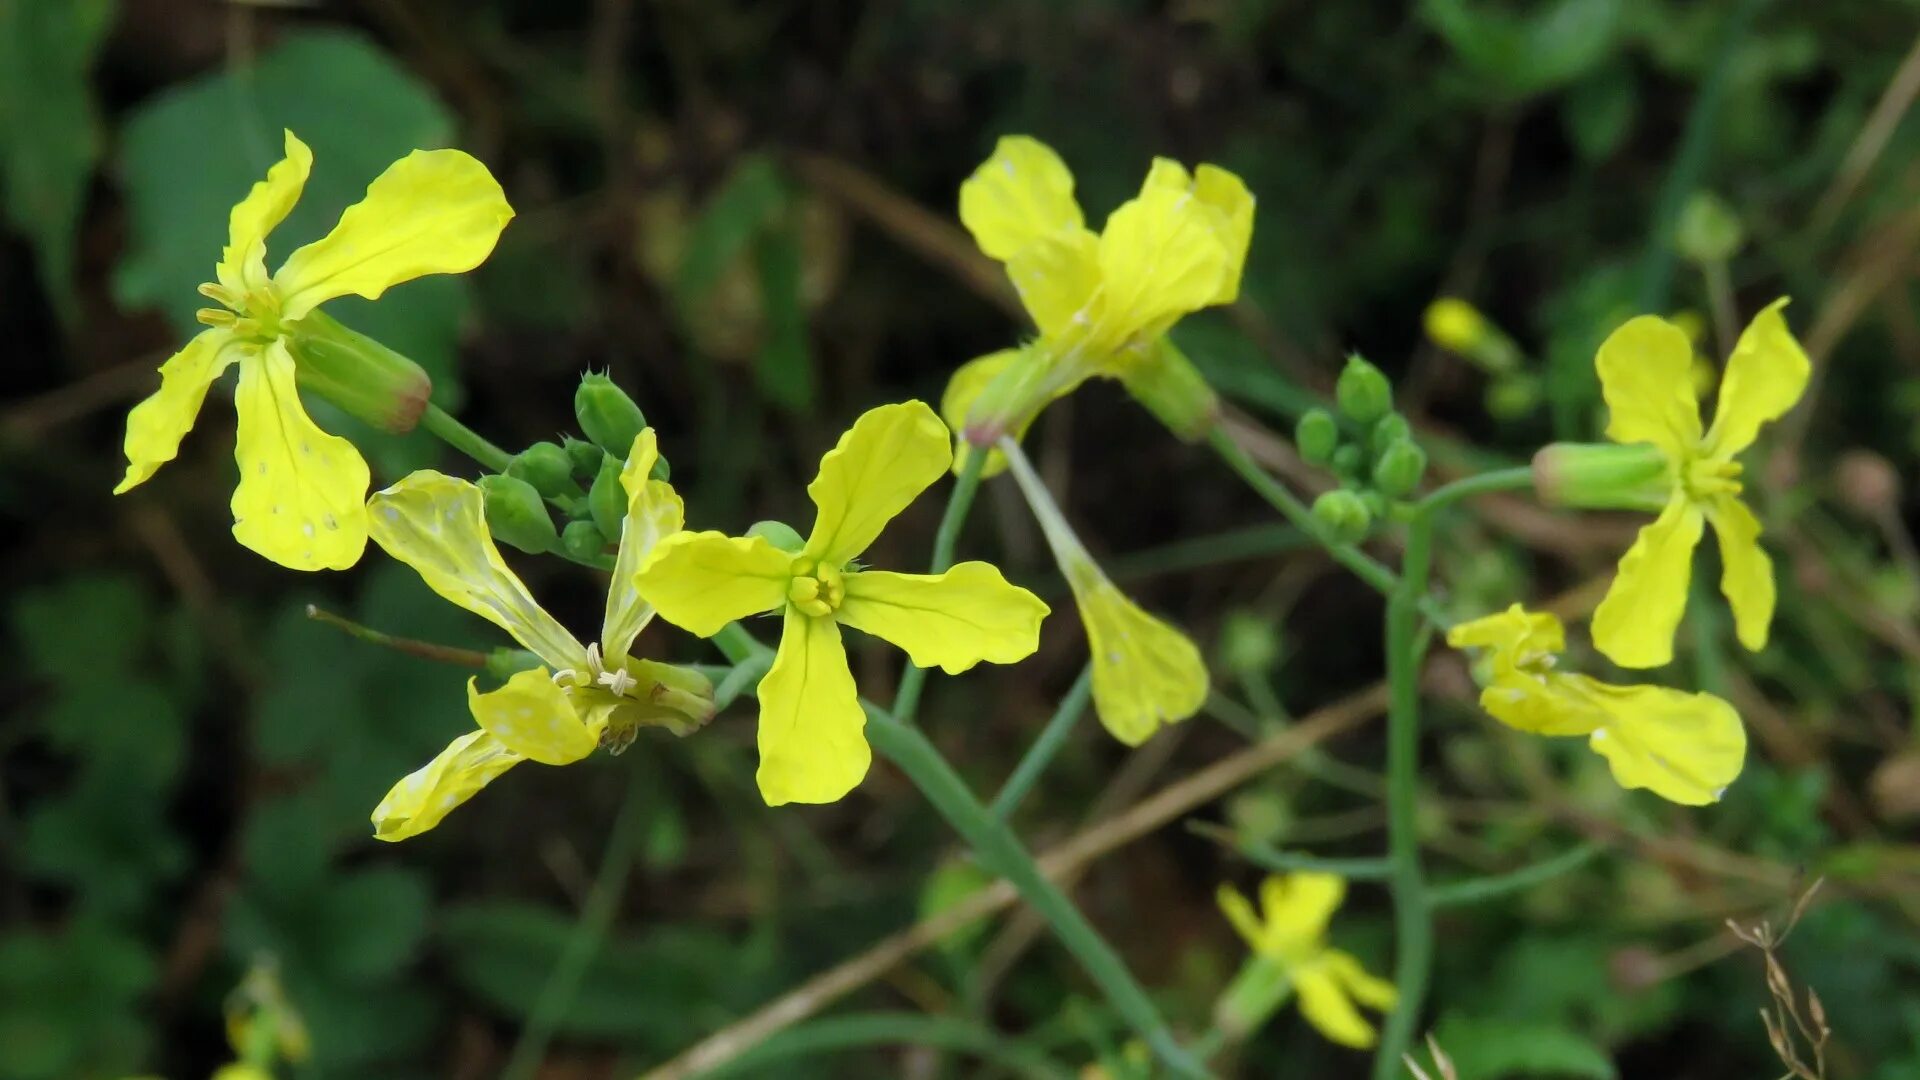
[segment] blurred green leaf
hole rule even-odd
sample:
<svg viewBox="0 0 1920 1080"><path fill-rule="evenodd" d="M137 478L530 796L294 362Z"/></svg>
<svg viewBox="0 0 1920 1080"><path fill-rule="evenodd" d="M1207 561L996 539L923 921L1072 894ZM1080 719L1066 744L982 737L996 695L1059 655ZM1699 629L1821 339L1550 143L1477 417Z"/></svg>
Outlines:
<svg viewBox="0 0 1920 1080"><path fill-rule="evenodd" d="M102 671L122 672L132 666L145 641L152 615L149 600L132 578L120 575L75 575L21 594L11 603L10 626L32 669L46 678L72 683L93 682Z"/></svg>
<svg viewBox="0 0 1920 1080"><path fill-rule="evenodd" d="M155 888L177 878L188 862L185 845L166 820L164 804L157 801L141 780L129 776L112 767L85 770L78 782L60 796L40 801L27 819L21 853L23 866L36 877L71 886L81 907L116 919L136 913L153 898Z"/></svg>
<svg viewBox="0 0 1920 1080"><path fill-rule="evenodd" d="M756 252L766 328L755 368L756 381L764 399L789 410L804 413L812 407L815 392L804 299L802 293L802 254L796 229L790 221L772 229L757 243Z"/></svg>
<svg viewBox="0 0 1920 1080"><path fill-rule="evenodd" d="M153 981L157 967L139 941L91 921L75 921L59 931L16 933L0 938L0 1080L71 1080L76 1077L126 1075L142 1059L147 1039L144 1025L135 1009L139 997Z"/></svg>
<svg viewBox="0 0 1920 1080"><path fill-rule="evenodd" d="M683 311L689 311L717 284L730 266L747 256L757 236L781 213L789 200L778 171L770 159L756 153L742 157L730 175L705 202L693 224L677 274L675 292Z"/></svg>
<svg viewBox="0 0 1920 1080"><path fill-rule="evenodd" d="M424 881L415 871L392 868L361 871L332 882L322 918L314 928L315 936L324 941L324 957L329 974L344 982L363 982L393 976L411 958L424 935L430 901Z"/></svg>
<svg viewBox="0 0 1920 1080"><path fill-rule="evenodd" d="M1420 16L1451 45L1457 55L1499 98L1520 99L1567 85L1596 67L1613 50L1621 24L1622 0L1555 0L1526 6L1524 15L1497 10L1483 0L1421 0Z"/></svg>
<svg viewBox="0 0 1920 1080"><path fill-rule="evenodd" d="M1461 1077L1476 1080L1500 1080L1511 1077L1575 1077L1587 1080L1612 1080L1619 1075L1606 1053L1587 1038L1570 1029L1555 1025L1504 1020L1484 1020L1448 1015L1437 1025L1434 1035L1442 1050L1452 1059ZM1439 1075L1423 1051L1419 1056L1431 1075Z"/></svg>
<svg viewBox="0 0 1920 1080"><path fill-rule="evenodd" d="M103 141L89 81L93 60L114 19L113 0L0 0L0 184L9 221L34 242L44 289L64 322L75 317L74 251L79 218Z"/></svg>
<svg viewBox="0 0 1920 1080"><path fill-rule="evenodd" d="M1615 154L1631 132L1638 110L1638 88L1631 65L1617 62L1600 68L1574 84L1561 103L1561 119L1571 139L1583 158L1590 162L1603 161Z"/></svg>

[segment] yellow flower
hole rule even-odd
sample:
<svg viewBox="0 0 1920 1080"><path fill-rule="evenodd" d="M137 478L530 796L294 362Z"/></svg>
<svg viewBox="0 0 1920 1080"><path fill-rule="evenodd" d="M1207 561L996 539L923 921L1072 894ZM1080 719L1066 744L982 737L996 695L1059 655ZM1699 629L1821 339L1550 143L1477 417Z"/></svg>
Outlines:
<svg viewBox="0 0 1920 1080"><path fill-rule="evenodd" d="M866 570L852 564L891 520L946 471L952 458L946 428L926 404L914 401L877 407L860 417L825 456L808 491L818 511L813 530L799 552L785 551L761 537L729 537L717 532L682 534L665 541L637 578L641 594L670 622L701 636L711 636L732 621L761 612L783 612L782 636L773 665L759 686L759 788L768 804L836 801L861 781L870 764L864 716L843 647L840 626L857 628L903 648L913 664L959 674L979 662L1012 663L1033 653L1047 605L984 562L964 562L937 576Z"/></svg>
<svg viewBox="0 0 1920 1080"><path fill-rule="evenodd" d="M458 150L416 151L387 168L328 235L295 251L272 276L265 267L266 238L298 201L311 168L312 151L289 131L285 133L285 155L231 212L228 243L216 268L217 283L202 284L200 292L222 305L198 313L207 327L161 366L161 388L130 411L124 445L129 464L116 495L141 484L174 456L194 423L210 384L230 366L238 363L236 458L241 478L232 498L235 538L243 545L292 570L345 569L360 559L367 536L364 502L369 484L368 467L352 443L318 429L302 406L296 385L296 357L289 347L291 327L327 300L354 293L372 300L394 285L428 274L466 272L484 260L513 213L486 166Z"/></svg>
<svg viewBox="0 0 1920 1080"><path fill-rule="evenodd" d="M1742 770L1746 745L1744 729L1733 707L1716 696L1647 685L1617 686L1555 670L1558 654L1564 651L1564 627L1552 614L1527 612L1517 603L1504 612L1460 624L1448 632L1448 643L1456 649L1475 648L1487 651L1488 671L1479 702L1492 717L1518 730L1549 736L1588 736L1590 747L1605 758L1616 781L1624 788L1645 788L1677 804L1700 805L1716 802Z"/></svg>
<svg viewBox="0 0 1920 1080"><path fill-rule="evenodd" d="M1198 712L1208 696L1210 681L1207 667L1196 645L1177 629L1145 612L1118 589L1093 560L1018 447L1005 455L1072 591L1087 634L1092 672L1092 694L1096 713L1109 732L1128 746L1140 745L1164 725L1181 721Z"/></svg>
<svg viewBox="0 0 1920 1080"><path fill-rule="evenodd" d="M598 644L584 645L541 608L501 558L486 528L483 493L472 483L431 471L415 472L369 501L372 538L390 555L412 567L441 597L498 625L546 665L515 674L500 688L482 693L470 679L467 701L480 730L458 737L434 761L399 781L372 813L376 838L399 841L435 827L445 815L522 759L560 766L586 758L598 745L623 750L642 725L660 725L682 732L711 716L711 685L698 673L629 656L632 642L655 614L633 585L636 572L663 540L682 529L683 503L668 483L647 478L658 456L652 428L639 434L620 477L628 503Z"/></svg>
<svg viewBox="0 0 1920 1080"><path fill-rule="evenodd" d="M1784 297L1758 314L1741 335L1727 363L1713 422L1703 435L1692 375L1693 351L1684 332L1655 315L1634 318L1613 332L1599 348L1596 364L1610 414L1607 437L1620 444L1651 443L1666 460L1666 502L1657 519L1643 529L1619 564L1617 575L1593 617L1592 637L1599 650L1622 667L1649 669L1672 659L1672 639L1686 607L1693 551L1710 521L1718 538L1723 568L1721 588L1732 608L1739 640L1751 651L1765 647L1776 598L1771 561L1758 543L1761 524L1740 498L1742 467L1734 458L1754 442L1761 427L1784 414L1803 395L1811 364L1781 315Z"/></svg>
<svg viewBox="0 0 1920 1080"><path fill-rule="evenodd" d="M1331 1041L1355 1048L1371 1047L1377 1038L1374 1027L1361 1015L1358 1004L1382 1011L1392 1008L1397 994L1392 984L1367 973L1357 958L1327 944L1327 925L1344 898L1346 883L1340 876L1326 873L1302 872L1268 877L1260 884L1260 913L1239 890L1224 884L1216 894L1220 909L1256 954L1273 962L1289 977L1305 1018Z"/></svg>
<svg viewBox="0 0 1920 1080"><path fill-rule="evenodd" d="M1007 136L960 189L960 217L984 253L1002 262L1041 336L1037 347L982 356L957 371L943 401L943 413L954 430L982 429L969 440L982 446L1005 432L1021 429L1049 402L1095 374L1124 378L1133 366L1164 361L1151 346L1182 316L1209 306L1231 303L1237 296L1253 223L1254 198L1234 173L1204 163L1191 173L1175 160L1156 158L1138 195L1113 211L1099 235L1089 230L1073 194L1073 177L1055 151L1028 136Z"/></svg>

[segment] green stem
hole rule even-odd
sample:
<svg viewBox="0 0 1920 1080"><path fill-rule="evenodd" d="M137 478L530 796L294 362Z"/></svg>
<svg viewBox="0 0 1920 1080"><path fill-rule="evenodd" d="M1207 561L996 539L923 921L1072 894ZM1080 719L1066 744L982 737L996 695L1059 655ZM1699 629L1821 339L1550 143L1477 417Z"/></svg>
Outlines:
<svg viewBox="0 0 1920 1080"><path fill-rule="evenodd" d="M512 456L433 403L429 403L421 417L421 426L454 449L466 455L493 473L503 473L511 462Z"/></svg>
<svg viewBox="0 0 1920 1080"><path fill-rule="evenodd" d="M1073 1073L1034 1050L974 1022L951 1016L923 1016L900 1013L870 1013L824 1018L777 1033L725 1065L702 1074L703 1080L719 1080L723 1077L776 1075L775 1063L845 1050L892 1044L929 1047L970 1054L1028 1080L1072 1080Z"/></svg>
<svg viewBox="0 0 1920 1080"><path fill-rule="evenodd" d="M1332 873L1354 880L1384 880L1391 874L1391 863L1386 857L1360 857L1328 858L1281 850L1261 841L1241 837L1232 829L1205 822L1193 821L1186 825L1189 831L1207 838L1237 853L1256 865L1278 872L1313 871Z"/></svg>
<svg viewBox="0 0 1920 1080"><path fill-rule="evenodd" d="M428 660L476 669L487 669L490 657L488 653L392 635L368 627L309 603L305 609L307 618L336 628L359 640Z"/></svg>
<svg viewBox="0 0 1920 1080"><path fill-rule="evenodd" d="M1090 696L1092 667L1084 668L1040 734L1029 748L992 802L989 809L995 818L1006 822L1061 748L1085 709Z"/></svg>
<svg viewBox="0 0 1920 1080"><path fill-rule="evenodd" d="M1294 525L1319 540L1332 557L1373 588L1385 595L1392 595L1399 581L1392 571L1354 545L1330 540L1308 507L1248 456L1224 428L1216 427L1207 438L1222 459L1251 487Z"/></svg>
<svg viewBox="0 0 1920 1080"><path fill-rule="evenodd" d="M750 693L771 668L773 654L764 652L746 657L733 666L715 686L713 701L715 712L724 709L744 693Z"/></svg>
<svg viewBox="0 0 1920 1080"><path fill-rule="evenodd" d="M899 722L884 711L869 705L866 732L873 747L901 768L941 814L973 848L986 867L1006 878L1030 905L1047 922L1115 1009L1174 1075L1192 1078L1210 1076L1205 1067L1177 1042L1149 996L1128 970L1124 963L1067 896L1045 876L1009 828L981 805L938 751L917 729Z"/></svg>
<svg viewBox="0 0 1920 1080"><path fill-rule="evenodd" d="M1421 647L1419 609L1426 590L1431 558L1432 518L1431 503L1420 506L1409 523L1401 581L1389 598L1386 622L1386 654L1389 689L1387 769L1390 878L1396 925L1396 958L1394 980L1399 995L1386 1023L1373 1069L1374 1080L1394 1080L1401 1075L1403 1055L1410 1046L1426 994L1434 946L1431 908L1421 862L1417 815Z"/></svg>
<svg viewBox="0 0 1920 1080"><path fill-rule="evenodd" d="M738 665L752 658L763 656L772 657L773 650L760 641L741 623L735 622L726 625L710 639L731 663Z"/></svg>
<svg viewBox="0 0 1920 1080"><path fill-rule="evenodd" d="M1429 904L1434 907L1477 903L1525 890L1584 865L1606 849L1604 843L1587 842L1537 863L1513 871L1434 886L1429 895Z"/></svg>
<svg viewBox="0 0 1920 1080"><path fill-rule="evenodd" d="M1487 471L1456 480L1437 488L1421 499L1417 505L1417 513L1429 514L1466 498L1489 493L1530 488L1533 483L1532 467L1522 466Z"/></svg>
<svg viewBox="0 0 1920 1080"><path fill-rule="evenodd" d="M645 817L637 779L629 787L609 833L600 867L576 924L530 1012L527 1023L501 1076L505 1080L531 1080L538 1072L554 1030L573 1003L588 968L610 930L625 889Z"/></svg>
<svg viewBox="0 0 1920 1080"><path fill-rule="evenodd" d="M948 503L937 531L930 573L937 575L952 567L958 537L979 488L987 450L973 446L951 491ZM902 723L913 723L928 671L909 663L903 671L892 709L893 716Z"/></svg>

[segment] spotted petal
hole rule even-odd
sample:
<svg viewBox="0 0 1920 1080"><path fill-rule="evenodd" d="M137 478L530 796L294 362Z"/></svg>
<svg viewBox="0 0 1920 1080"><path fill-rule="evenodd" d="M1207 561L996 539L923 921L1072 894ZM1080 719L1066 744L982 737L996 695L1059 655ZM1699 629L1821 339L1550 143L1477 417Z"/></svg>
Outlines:
<svg viewBox="0 0 1920 1080"><path fill-rule="evenodd" d="M1050 608L1031 592L1008 583L997 568L984 562L964 562L939 575L902 574L877 570L845 574L845 600L835 616L839 621L886 640L908 652L911 662L920 667L939 666L949 674L958 674L983 661L1007 665L1025 658L1037 650L1040 624Z"/></svg>
<svg viewBox="0 0 1920 1080"><path fill-rule="evenodd" d="M241 354L231 346L233 336L224 329L208 329L197 335L160 367L161 385L157 391L134 407L128 416L124 447L129 463L123 478L113 491L121 494L148 480L160 467L177 455L179 445L196 420L210 386Z"/></svg>
<svg viewBox="0 0 1920 1080"><path fill-rule="evenodd" d="M241 360L236 402L238 416L236 454L240 478L231 501L234 537L243 545L284 566L295 570L345 569L358 562L368 535L364 503L370 480L366 462L349 440L321 431L308 416L298 395L294 362L283 340L277 339L266 348Z"/></svg>
<svg viewBox="0 0 1920 1080"><path fill-rule="evenodd" d="M523 759L486 731L473 731L454 740L445 750L426 765L398 781L371 814L377 840L400 841L433 829L453 810Z"/></svg>
<svg viewBox="0 0 1920 1080"><path fill-rule="evenodd" d="M584 759L597 747L600 732L576 711L568 694L559 686L547 670L537 668L516 673L503 687L484 693L478 690L477 679L469 679L468 698L470 710L477 723L504 747L524 757L547 765L565 765ZM604 714L598 718L598 727L604 728Z"/></svg>
<svg viewBox="0 0 1920 1080"><path fill-rule="evenodd" d="M864 552L887 524L948 470L952 457L948 430L931 408L918 400L876 407L863 414L822 459L818 474L807 489L819 511L804 554L836 568Z"/></svg>

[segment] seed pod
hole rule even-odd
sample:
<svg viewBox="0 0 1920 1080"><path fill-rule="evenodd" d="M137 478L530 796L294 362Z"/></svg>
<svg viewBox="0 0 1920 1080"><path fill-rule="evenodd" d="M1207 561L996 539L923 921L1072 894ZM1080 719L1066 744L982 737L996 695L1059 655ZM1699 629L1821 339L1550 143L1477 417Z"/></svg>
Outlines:
<svg viewBox="0 0 1920 1080"><path fill-rule="evenodd" d="M575 405L576 418L582 430L591 441L609 453L623 459L631 449L634 440L647 425L643 413L628 395L603 374L589 372L584 375L576 392Z"/></svg>
<svg viewBox="0 0 1920 1080"><path fill-rule="evenodd" d="M1391 498L1405 497L1418 486L1427 465L1427 455L1417 444L1408 439L1402 439L1387 446L1374 464L1373 475L1374 485L1381 493Z"/></svg>
<svg viewBox="0 0 1920 1080"><path fill-rule="evenodd" d="M1351 420L1360 424L1372 424L1392 410L1392 389L1389 380L1379 369L1357 354L1352 354L1336 383L1336 399L1341 412Z"/></svg>
<svg viewBox="0 0 1920 1080"><path fill-rule="evenodd" d="M539 493L526 481L507 475L488 475L480 478L478 484L484 495L485 515L489 530L495 538L525 552L535 554L549 551L558 538L553 522Z"/></svg>
<svg viewBox="0 0 1920 1080"><path fill-rule="evenodd" d="M1333 415L1323 408L1312 408L1302 415L1296 426L1295 433L1296 446L1303 460L1312 465L1325 466L1330 462L1339 444L1338 424Z"/></svg>
<svg viewBox="0 0 1920 1080"><path fill-rule="evenodd" d="M571 457L561 446L552 442L542 441L533 444L515 456L506 470L506 475L525 481L543 496L556 497L567 493L573 488Z"/></svg>
<svg viewBox="0 0 1920 1080"><path fill-rule="evenodd" d="M627 497L620 479L622 467L620 460L609 454L603 461L600 471L594 480L588 495L588 503L591 519L603 535L610 538L618 537L622 531L627 508Z"/></svg>
<svg viewBox="0 0 1920 1080"><path fill-rule="evenodd" d="M560 541L563 550L572 558L582 561L591 561L604 555L608 542L606 537L592 521L580 520L569 523L561 533Z"/></svg>

